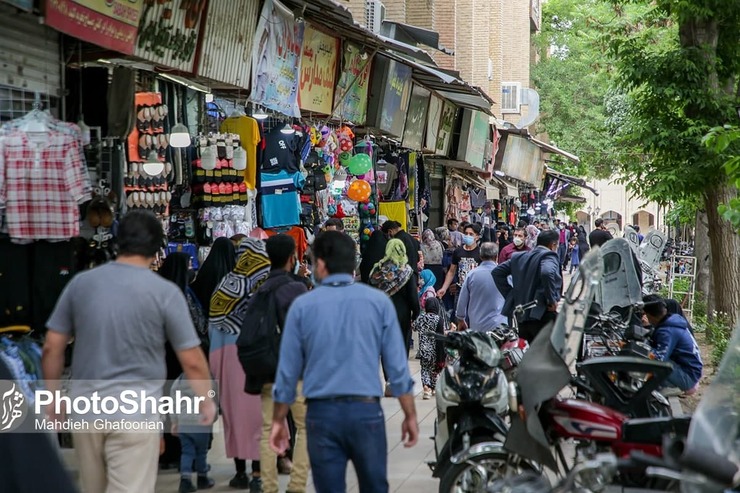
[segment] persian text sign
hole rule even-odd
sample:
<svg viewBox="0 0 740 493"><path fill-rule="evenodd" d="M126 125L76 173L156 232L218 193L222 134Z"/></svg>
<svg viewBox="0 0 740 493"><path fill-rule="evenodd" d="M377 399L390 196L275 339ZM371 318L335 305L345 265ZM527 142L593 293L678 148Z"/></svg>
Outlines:
<svg viewBox="0 0 740 493"><path fill-rule="evenodd" d="M134 53L137 31L144 0L48 0L46 4L46 24L59 31L105 48L129 55Z"/></svg>
<svg viewBox="0 0 740 493"><path fill-rule="evenodd" d="M382 109L380 127L381 130L387 132L396 137L403 137L407 111L411 96L412 76L412 69L408 66L392 60L389 63L387 87L382 104Z"/></svg>
<svg viewBox="0 0 740 493"><path fill-rule="evenodd" d="M367 118L367 106L371 61L368 54L358 46L352 43L345 43L342 72L336 87L335 96L338 100L338 106L333 116L358 125L364 125Z"/></svg>
<svg viewBox="0 0 740 493"><path fill-rule="evenodd" d="M315 112L327 115L331 114L333 106L333 96L339 44L337 39L322 33L306 25L303 37L303 46L302 50L299 100L299 106L302 110Z"/></svg>
<svg viewBox="0 0 740 493"><path fill-rule="evenodd" d="M157 64L188 72L194 72L194 63L204 5L204 1L172 0L166 3L147 1L141 19L136 47L135 55Z"/></svg>

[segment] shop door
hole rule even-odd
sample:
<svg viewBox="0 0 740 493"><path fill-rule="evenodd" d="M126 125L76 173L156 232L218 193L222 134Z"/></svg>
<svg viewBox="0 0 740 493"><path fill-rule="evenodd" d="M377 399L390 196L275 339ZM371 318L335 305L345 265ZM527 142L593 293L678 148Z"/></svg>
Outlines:
<svg viewBox="0 0 740 493"><path fill-rule="evenodd" d="M445 225L444 216L444 180L440 178L431 178L431 204L429 208L429 219L424 228L434 228Z"/></svg>

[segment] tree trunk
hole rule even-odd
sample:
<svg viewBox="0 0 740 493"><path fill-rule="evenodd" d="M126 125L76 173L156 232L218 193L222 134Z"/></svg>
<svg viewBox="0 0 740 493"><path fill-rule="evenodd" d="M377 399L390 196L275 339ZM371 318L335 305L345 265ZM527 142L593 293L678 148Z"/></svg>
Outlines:
<svg viewBox="0 0 740 493"><path fill-rule="evenodd" d="M696 292L702 294L706 303L707 309L707 313L711 313L714 305L714 295L711 289L711 252L707 216L706 211L698 211L696 217L696 222L694 246L694 254L697 259L696 274Z"/></svg>
<svg viewBox="0 0 740 493"><path fill-rule="evenodd" d="M740 263L737 258L737 254L740 250L740 237L730 224L721 217L718 210L719 205L728 203L738 196L738 190L728 184L722 184L708 189L704 195L708 223L708 230L711 248L711 267L714 290L715 310L728 314L733 324L739 320L740 310Z"/></svg>

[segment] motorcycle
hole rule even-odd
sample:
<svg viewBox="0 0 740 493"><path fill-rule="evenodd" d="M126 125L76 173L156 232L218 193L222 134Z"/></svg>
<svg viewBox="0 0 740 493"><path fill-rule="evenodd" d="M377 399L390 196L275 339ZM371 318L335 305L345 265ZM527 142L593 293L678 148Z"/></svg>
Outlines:
<svg viewBox="0 0 740 493"><path fill-rule="evenodd" d="M560 396L561 391L572 382L572 367L577 357L593 300L608 264L599 248L591 250L585 257L565 294L562 308L555 322L545 327L536 338L520 364L517 381L509 383L510 409L515 410L511 415L511 425L505 444L506 450L541 464L556 472L570 473L570 467L564 451L566 445L576 442L575 465L582 464L602 453L612 453L619 458L628 457L634 450L656 457L662 456L662 436L667 433L686 435L688 428L689 418L653 418L631 419L625 414L598 403ZM667 375L671 370L670 363L627 357L615 357L623 359L610 362L612 371L619 364L626 371L633 371L629 364L637 365L641 371L648 366ZM665 481L627 473L619 472L617 482L624 487L659 488L664 486ZM643 399L652 390L649 386L640 390L636 398ZM594 362L610 358L594 358ZM594 478L594 487L601 481Z"/></svg>
<svg viewBox="0 0 740 493"><path fill-rule="evenodd" d="M429 463L434 478L440 478L439 492L484 492L491 481L501 477L516 474L526 470L540 471L537 465L504 450L503 443L508 432L508 427L503 417L508 410L507 381L500 367L501 354L496 341L490 334L470 331L465 331L436 336L449 348L458 352L458 357L454 364L448 366L438 379L436 389L436 402L438 415L435 424L434 436L436 461Z"/></svg>
<svg viewBox="0 0 740 493"><path fill-rule="evenodd" d="M538 305L536 300L523 305L520 305L515 308L512 320L512 326L504 325L500 325L487 333L493 337L502 354L501 362L501 366L508 381L513 381L516 376L517 368L529 347L529 343L523 338L519 337L518 324L518 316Z"/></svg>

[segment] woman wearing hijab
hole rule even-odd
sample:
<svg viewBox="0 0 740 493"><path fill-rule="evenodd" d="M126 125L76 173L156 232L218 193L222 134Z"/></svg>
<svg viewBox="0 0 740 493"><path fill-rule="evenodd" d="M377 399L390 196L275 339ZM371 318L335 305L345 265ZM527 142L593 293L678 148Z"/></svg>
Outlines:
<svg viewBox="0 0 740 493"><path fill-rule="evenodd" d="M395 308L400 327L402 332L407 354L410 345L412 320L420 314L420 306L416 278L413 274L413 270L408 264L408 259L404 243L396 238L387 242L385 256L371 270L369 284L385 292L390 296Z"/></svg>
<svg viewBox="0 0 740 493"><path fill-rule="evenodd" d="M421 371L421 379L423 386L423 399L428 400L433 395L438 375L444 365L445 357L444 344L435 338L435 334L444 334L447 326L445 313L436 297L427 300L425 311L414 323L414 328L419 334L419 351Z"/></svg>
<svg viewBox="0 0 740 493"><path fill-rule="evenodd" d="M434 232L427 228L422 234L421 249L425 263L424 269L430 269L436 280L434 286L435 290L441 287L444 283L445 273L443 263L445 248L443 244L436 238Z"/></svg>
<svg viewBox="0 0 740 493"><path fill-rule="evenodd" d="M360 265L361 282L368 284L370 279L370 274L375 264L379 262L384 257L387 241L386 237L380 229L376 229L371 235L362 253L362 259Z"/></svg>
<svg viewBox="0 0 740 493"><path fill-rule="evenodd" d="M191 259L187 253L177 252L168 255L159 269L158 274L177 285L186 297L190 311L191 318L201 340L207 337L207 317L189 285ZM165 470L177 468L180 464L181 447L179 439L167 431L163 435L165 449L159 458L160 468ZM170 381L177 379L182 373L182 368L176 355L168 341L165 345L165 358L167 373L166 379ZM165 394L169 396L169 389L165 389ZM169 422L165 428L170 430Z"/></svg>
<svg viewBox="0 0 740 493"><path fill-rule="evenodd" d="M205 310L210 304L211 298L217 287L224 277L234 269L237 257L236 250L233 242L227 238L218 238L214 242L208 255L199 270L195 279L191 285L192 290Z"/></svg>
<svg viewBox="0 0 740 493"><path fill-rule="evenodd" d="M226 457L235 459L236 475L229 483L232 488L261 490L260 467L259 463L262 428L261 396L245 394L245 373L238 359L236 342L242 326L244 314L251 296L268 277L271 266L263 241L246 237L241 243L237 251L239 258L234 268L219 284L211 300L209 332L211 341L210 354L210 369L220 388L220 402L223 418ZM252 460L252 479L246 473L246 460Z"/></svg>
<svg viewBox="0 0 740 493"><path fill-rule="evenodd" d="M578 225L576 232L579 250L579 255L582 260L590 248L588 240L588 236L583 225Z"/></svg>
<svg viewBox="0 0 740 493"><path fill-rule="evenodd" d="M533 251L537 245L537 238L540 232L536 226L532 225L528 225L525 229L526 233L525 243L526 247Z"/></svg>
<svg viewBox="0 0 740 493"><path fill-rule="evenodd" d="M421 285L419 289L419 300L421 309L424 310L426 303L429 298L436 298L436 289L435 291L436 278L433 272L428 269L423 269L420 274L420 279Z"/></svg>

